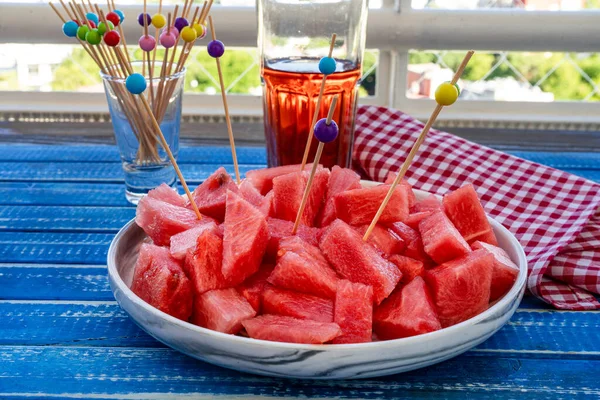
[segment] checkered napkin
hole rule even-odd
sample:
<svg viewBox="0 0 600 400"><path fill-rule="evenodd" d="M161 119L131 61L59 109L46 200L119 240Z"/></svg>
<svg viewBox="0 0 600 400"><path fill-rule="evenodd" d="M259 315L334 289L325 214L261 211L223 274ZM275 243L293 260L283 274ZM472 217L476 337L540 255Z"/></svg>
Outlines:
<svg viewBox="0 0 600 400"><path fill-rule="evenodd" d="M576 176L512 156L437 130L431 130L416 156L406 175L409 182L416 188L439 194L456 189L469 182L474 185L488 214L508 228L518 239L523 246L529 262L528 289L536 296L560 309L579 310L600 309L600 304L591 292L600 293L600 185ZM390 171L397 171L423 127L422 123L401 112L382 107L364 106L359 109L357 117L354 159L371 179L382 182Z"/></svg>

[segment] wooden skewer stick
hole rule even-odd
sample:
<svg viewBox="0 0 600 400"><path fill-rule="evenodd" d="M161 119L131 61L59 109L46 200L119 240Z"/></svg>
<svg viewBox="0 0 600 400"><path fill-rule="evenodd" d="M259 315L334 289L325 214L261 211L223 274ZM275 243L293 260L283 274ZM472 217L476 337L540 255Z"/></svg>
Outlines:
<svg viewBox="0 0 600 400"><path fill-rule="evenodd" d="M309 132L301 165L301 171L303 171L307 162L309 154L313 136L314 130L314 126L317 120L320 109L326 81L327 77L327 74L323 74L323 76L317 101L311 124L310 132ZM330 46L328 54L328 57L331 57L335 43L336 38L336 34L334 33L331 38Z"/></svg>
<svg viewBox="0 0 600 400"><path fill-rule="evenodd" d="M154 74L156 58L156 55L159 43L160 35L160 29L156 28L155 31L155 39L156 45L153 51L152 62L151 73L150 71L151 76ZM159 0L158 13L159 14L161 14L162 10L162 0ZM152 104L153 108L155 105L154 101L153 100Z"/></svg>
<svg viewBox="0 0 600 400"><path fill-rule="evenodd" d="M219 57L215 57L219 79L224 109L228 132L229 139L232 155L235 171L237 185L241 183L235 144L229 112L226 93L222 71L220 63ZM212 16L208 16L212 38L213 41L216 41L216 34L213 23Z"/></svg>
<svg viewBox="0 0 600 400"><path fill-rule="evenodd" d="M303 195L302 199L295 221L292 232L292 235L295 235L297 231L300 224L301 219L308 200L309 195L316 171L323 151L324 146L324 142L320 141L316 153L315 158L313 162L309 178L306 185ZM330 125L332 121L333 115L337 104L338 96L336 95L333 99L330 106L326 121L326 125Z"/></svg>
<svg viewBox="0 0 600 400"><path fill-rule="evenodd" d="M438 104L433 111L415 143L401 167L396 177L390 187L387 194L363 237L363 241L367 241L369 237L376 225L393 194L396 187L405 175L421 145L425 139L429 131L442 110L444 106L439 104ZM475 51L468 51L458 68L452 79L451 84L455 85L463 73L474 52Z"/></svg>

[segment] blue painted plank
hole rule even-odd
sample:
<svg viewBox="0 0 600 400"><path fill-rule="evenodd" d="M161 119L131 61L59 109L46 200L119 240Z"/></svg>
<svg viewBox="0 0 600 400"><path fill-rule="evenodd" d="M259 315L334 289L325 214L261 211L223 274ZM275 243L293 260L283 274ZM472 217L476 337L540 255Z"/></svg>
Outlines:
<svg viewBox="0 0 600 400"><path fill-rule="evenodd" d="M26 160L32 162L86 162L90 163L107 162L121 163L117 147L113 145L47 145L25 144L0 144L0 161L21 161ZM181 147L178 157L178 162L182 163L209 164L232 164L231 151L229 146L202 146L200 147ZM266 164L266 155L264 147L237 146L236 148L239 164L247 164L262 165Z"/></svg>
<svg viewBox="0 0 600 400"><path fill-rule="evenodd" d="M58 183L36 182L0 182L0 205L46 205L69 206L113 206L124 207L131 206L125 198L125 188L123 183L110 184L104 183L78 183L64 182Z"/></svg>
<svg viewBox="0 0 600 400"><path fill-rule="evenodd" d="M116 302L100 302L4 300L0 302L0 345L45 345L125 347L153 347L160 345L152 339L141 332L134 323L120 308ZM568 352L571 357L586 359L591 357L600 359L600 314L596 312L562 312L546 310L534 310L520 309L514 315L507 325L491 338L477 348L476 353L527 353L533 356L559 358Z"/></svg>
<svg viewBox="0 0 600 400"><path fill-rule="evenodd" d="M514 155L531 161L550 166L557 169L585 169L600 170L600 154L596 153L576 152L544 152L522 151L511 151L510 153Z"/></svg>
<svg viewBox="0 0 600 400"><path fill-rule="evenodd" d="M26 232L17 234L10 232L0 232L0 261L7 263L53 263L76 264L105 264L107 251L114 234L94 233L32 233Z"/></svg>
<svg viewBox="0 0 600 400"><path fill-rule="evenodd" d="M525 399L592 398L600 396L600 384L595 373L600 367L600 360L562 359L535 359L520 355L464 355L431 367L399 375L373 379L346 381L327 380L319 381L286 380L261 377L227 370L197 361L168 349L138 349L71 347L0 347L0 394L28 393L57 395L98 394L102 396L129 395L143 397L160 397L169 394L240 396L247 395L288 397L295 396L314 398L433 398L462 399L474 396L494 400L500 397Z"/></svg>
<svg viewBox="0 0 600 400"><path fill-rule="evenodd" d="M123 171L120 163L113 163L57 162L40 163L28 162L2 162L0 166L0 181L29 181L78 182L118 183L123 182ZM188 183L197 184L203 181L221 166L225 166L229 173L234 174L233 166L225 164L182 164L181 169L184 177ZM247 164L239 164L240 174L261 166Z"/></svg>
<svg viewBox="0 0 600 400"><path fill-rule="evenodd" d="M130 220L135 217L135 207L74 207L52 206L6 206L0 208L0 231L6 230L29 231L65 231L76 232L80 231L89 232L117 232Z"/></svg>

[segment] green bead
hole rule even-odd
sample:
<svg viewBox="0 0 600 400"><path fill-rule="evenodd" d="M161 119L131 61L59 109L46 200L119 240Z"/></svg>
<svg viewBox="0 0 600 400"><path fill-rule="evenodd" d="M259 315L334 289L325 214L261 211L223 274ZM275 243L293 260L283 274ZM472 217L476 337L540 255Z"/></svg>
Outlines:
<svg viewBox="0 0 600 400"><path fill-rule="evenodd" d="M101 22L98 26L98 32L100 35L104 35L106 33L107 29L106 24L103 22ZM113 30L114 28L113 22L107 21L108 23L109 30Z"/></svg>
<svg viewBox="0 0 600 400"><path fill-rule="evenodd" d="M89 27L87 25L83 25L79 27L77 31L77 37L81 40L85 41L86 40L86 36L89 31Z"/></svg>
<svg viewBox="0 0 600 400"><path fill-rule="evenodd" d="M94 45L98 45L101 41L101 36L97 29L91 29L86 35L86 40L89 44Z"/></svg>

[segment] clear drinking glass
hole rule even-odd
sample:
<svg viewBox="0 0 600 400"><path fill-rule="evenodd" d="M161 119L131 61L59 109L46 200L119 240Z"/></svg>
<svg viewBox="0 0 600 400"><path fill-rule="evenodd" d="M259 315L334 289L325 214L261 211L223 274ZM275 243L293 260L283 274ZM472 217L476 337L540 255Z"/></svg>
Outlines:
<svg viewBox="0 0 600 400"><path fill-rule="evenodd" d="M328 167L335 165L346 167L350 166L358 91L362 70L368 8L368 0L258 0L258 45L261 63L261 77L263 88L264 123L269 166L301 163L315 109L323 75L319 72L318 63L321 58L328 55L332 33L337 35L332 56L337 62L336 72L328 76L318 118L326 117L331 101L335 95L340 95L334 118L341 131L337 140L324 146L321 163ZM313 139L308 161L313 159L316 152L317 141Z"/></svg>
<svg viewBox="0 0 600 400"><path fill-rule="evenodd" d="M139 98L130 94L125 87L125 78L113 76L101 73L116 139L120 154L125 177L126 197L129 202L135 204L150 190L164 183L174 188L176 182L176 174L150 122ZM148 68L144 68L142 62L132 62L133 71L145 74L148 86L144 94L149 103L173 154L177 158L179 147L180 124L182 109L182 99L185 75L185 68L180 72L160 78L161 63L156 62L151 86L148 72Z"/></svg>

